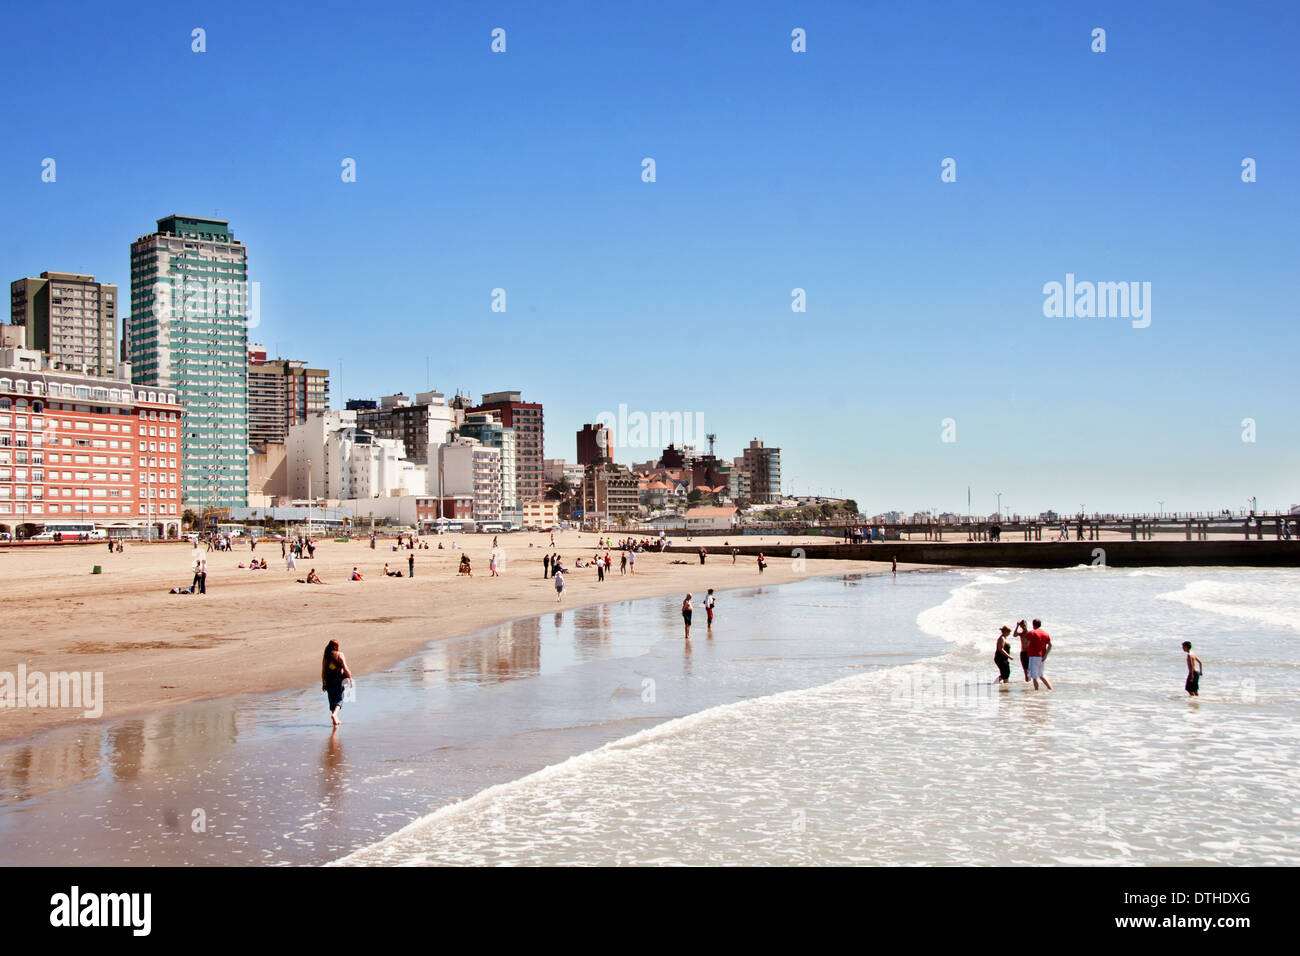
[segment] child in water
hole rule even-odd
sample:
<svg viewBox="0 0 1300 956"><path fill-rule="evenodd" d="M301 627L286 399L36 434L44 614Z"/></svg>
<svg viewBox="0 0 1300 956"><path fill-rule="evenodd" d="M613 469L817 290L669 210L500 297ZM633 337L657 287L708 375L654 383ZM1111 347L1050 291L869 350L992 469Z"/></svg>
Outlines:
<svg viewBox="0 0 1300 956"><path fill-rule="evenodd" d="M1191 697L1199 697L1199 679L1203 672L1203 666L1199 658L1191 652L1192 646L1191 642L1185 641L1181 646L1186 655L1188 674L1184 688Z"/></svg>

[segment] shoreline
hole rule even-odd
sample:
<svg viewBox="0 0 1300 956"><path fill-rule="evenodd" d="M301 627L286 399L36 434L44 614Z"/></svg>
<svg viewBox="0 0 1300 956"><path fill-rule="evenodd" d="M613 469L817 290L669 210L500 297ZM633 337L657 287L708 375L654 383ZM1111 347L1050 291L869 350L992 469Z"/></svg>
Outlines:
<svg viewBox="0 0 1300 956"><path fill-rule="evenodd" d="M479 535L447 535L430 539L430 550L371 551L366 542L319 541L316 559L299 561L296 576L315 566L326 586L299 585L284 569L275 541L263 542L254 555L266 557L272 569L261 573L233 567L252 556L247 549L204 554L209 567L207 595L169 595L167 588L189 584L189 546L129 548L124 555L102 555L103 575L76 577L75 566L94 562L85 550L48 549L0 579L0 594L15 624L0 637L0 672L25 663L28 672L87 672L104 674L103 714L89 719L77 708L0 708L0 744L15 744L85 719L108 720L151 715L201 701L302 689L314 685L321 646L332 636L338 639L357 677L380 673L446 639L468 637L486 629L556 611L712 588L719 592L846 574L881 575L879 563L808 558L796 572L796 559L779 554L802 543L772 539L768 570L760 576L743 558L733 565L720 553L708 564L671 565L681 557L673 552L639 552L636 575L618 575L619 552L613 550L613 580L598 584L592 570L575 568L575 557L592 552L594 543L570 532L557 539L556 550L567 558L566 601L556 603L552 582L536 574L550 535L517 533L506 537L507 567L501 578L458 576L455 569L463 550L484 570L491 540ZM384 580L380 564L400 567L416 556L416 577ZM947 570L931 565L900 564L900 572ZM367 576L361 583L344 580L354 564ZM148 615L151 630L141 633L139 615ZM50 589L51 575L64 585Z"/></svg>

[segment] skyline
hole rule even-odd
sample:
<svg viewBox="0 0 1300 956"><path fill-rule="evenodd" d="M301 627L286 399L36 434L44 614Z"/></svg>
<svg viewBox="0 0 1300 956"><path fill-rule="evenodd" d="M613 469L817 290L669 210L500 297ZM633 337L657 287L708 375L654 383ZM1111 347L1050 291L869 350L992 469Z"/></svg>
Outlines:
<svg viewBox="0 0 1300 956"><path fill-rule="evenodd" d="M506 4L481 12L421 12L410 4L371 14L371 32L348 32L342 7L313 11L310 19L238 5L199 15L156 5L119 13L84 7L56 39L70 68L43 79L37 103L65 121L9 141L1 160L11 227L1 254L10 281L54 269L128 287L130 243L171 214L226 218L249 251L249 278L259 283L263 319L248 340L331 372L333 402L435 388L449 395L516 389L547 408L547 457L572 459L575 431L618 407L700 414L727 459L755 437L781 448L786 492L850 496L865 510L946 511L992 513L997 490L1020 513L1093 511L1234 510L1253 494L1268 509L1300 502L1294 398L1296 188L1285 167L1298 135L1282 118L1297 91L1288 53L1297 13L1264 3L1233 19L1198 4L1171 26L1155 13L1102 4L1075 15L1018 7L994 20L975 11L799 12L763 3L735 22L724 13L666 4L651 18L614 11L598 20ZM1045 284L1079 281L1149 283L1147 328L1120 318L1047 318ZM15 88L54 53L54 37L29 28L50 13L18 10L2 68ZM173 82L132 93L142 56ZM109 135L139 114L149 113L147 141ZM491 29L508 30L507 52L491 53ZM1095 26L1108 30L1105 54L1088 49ZM792 28L807 30L807 53L790 50ZM806 290L807 313L791 313L792 289ZM206 53L191 52L193 27L206 29ZM1257 161L1258 181L1241 181L1243 157ZM57 181L41 182L43 159L57 160ZM356 159L356 183L340 180L343 159ZM617 449L620 463L646 459L645 449ZM490 311L496 288L507 290L507 312ZM643 158L655 158L656 182L642 182ZM956 158L957 182L940 180L947 157ZM1242 442L1244 419L1255 420L1255 442ZM210 103L194 90L228 90Z"/></svg>

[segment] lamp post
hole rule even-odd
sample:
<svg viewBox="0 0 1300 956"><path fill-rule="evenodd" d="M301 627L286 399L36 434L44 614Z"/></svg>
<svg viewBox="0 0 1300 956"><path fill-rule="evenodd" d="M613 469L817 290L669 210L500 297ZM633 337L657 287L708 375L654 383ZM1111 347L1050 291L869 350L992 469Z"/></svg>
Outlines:
<svg viewBox="0 0 1300 956"><path fill-rule="evenodd" d="M999 491L995 493L997 497L998 504L997 509L997 521L1000 523L1002 516L1001 498L1003 493Z"/></svg>

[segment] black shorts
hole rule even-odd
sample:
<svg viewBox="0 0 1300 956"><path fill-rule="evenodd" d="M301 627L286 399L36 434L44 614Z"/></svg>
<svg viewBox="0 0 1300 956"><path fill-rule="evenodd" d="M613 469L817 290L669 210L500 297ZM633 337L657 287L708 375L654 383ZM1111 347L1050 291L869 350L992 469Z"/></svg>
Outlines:
<svg viewBox="0 0 1300 956"><path fill-rule="evenodd" d="M328 697L329 707L331 711L342 705L344 694L344 689L341 685L337 687L327 687L326 692Z"/></svg>
<svg viewBox="0 0 1300 956"><path fill-rule="evenodd" d="M1029 655L1027 651L1021 651L1019 654L1019 658L1023 671L1027 672L1028 669Z"/></svg>
<svg viewBox="0 0 1300 956"><path fill-rule="evenodd" d="M1010 662L1008 657L998 657L995 661L999 671L1001 680L1008 680L1010 676Z"/></svg>
<svg viewBox="0 0 1300 956"><path fill-rule="evenodd" d="M1196 673L1192 673L1188 677L1185 684L1186 691L1190 693L1194 693L1199 691L1199 682L1200 674Z"/></svg>
<svg viewBox="0 0 1300 956"><path fill-rule="evenodd" d="M692 619L692 611L688 610L684 610L682 613L683 620L688 627L691 623Z"/></svg>

